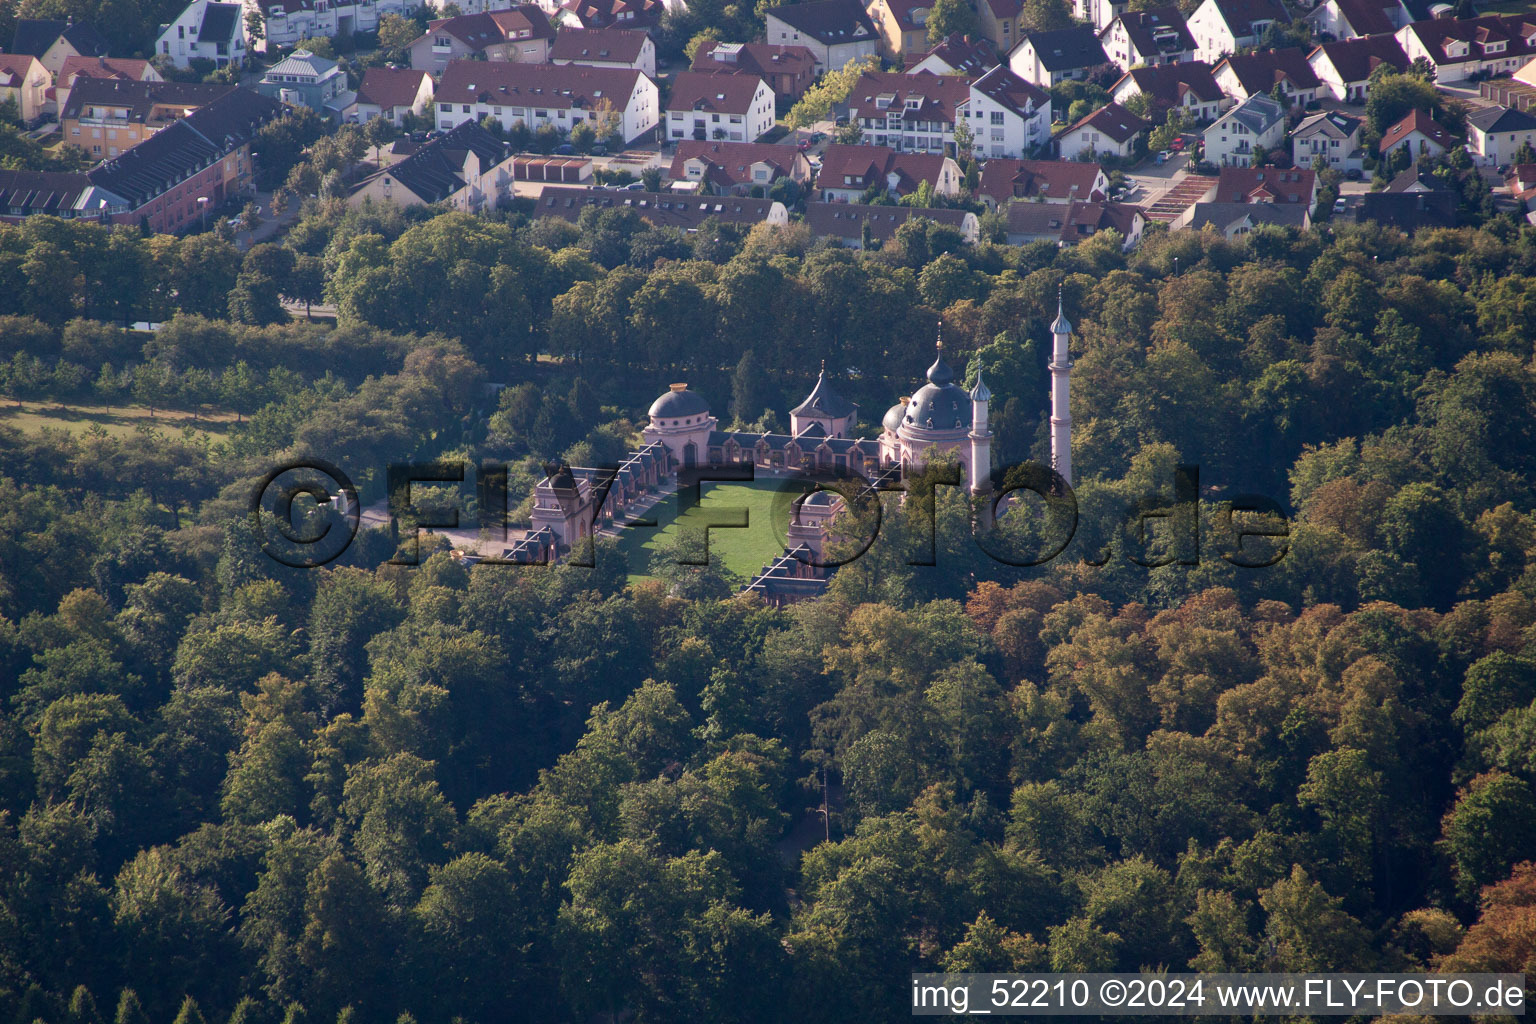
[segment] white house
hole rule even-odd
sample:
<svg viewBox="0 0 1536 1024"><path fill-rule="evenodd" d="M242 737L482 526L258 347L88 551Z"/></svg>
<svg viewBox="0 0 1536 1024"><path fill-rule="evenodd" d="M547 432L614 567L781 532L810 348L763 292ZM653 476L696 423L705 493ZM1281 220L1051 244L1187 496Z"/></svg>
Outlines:
<svg viewBox="0 0 1536 1024"><path fill-rule="evenodd" d="M17 55L0 53L0 104L10 100L16 102L19 115L23 124L30 124L41 116L52 79L45 67L34 57L28 54Z"/></svg>
<svg viewBox="0 0 1536 1024"><path fill-rule="evenodd" d="M763 79L754 75L687 71L678 73L674 78L666 109L666 135L669 140L693 139L753 142L773 127L775 116L774 93Z"/></svg>
<svg viewBox="0 0 1536 1024"><path fill-rule="evenodd" d="M1103 156L1128 157L1134 153L1136 139L1150 128L1151 124L1117 104L1111 103L1093 112L1057 135L1055 141L1061 160L1092 158Z"/></svg>
<svg viewBox="0 0 1536 1024"><path fill-rule="evenodd" d="M1019 158L1033 151L1050 139L1051 105L1049 94L1019 77L1006 66L1000 65L970 84L969 100L959 113L971 130L975 155L983 159L999 157Z"/></svg>
<svg viewBox="0 0 1536 1024"><path fill-rule="evenodd" d="M471 60L451 62L441 79L435 93L437 126L445 130L467 121L491 117L509 129L519 121L532 130L548 123L565 132L584 120L600 130L605 119L614 118L615 128L628 143L655 129L659 118L659 96L655 83L637 70Z"/></svg>
<svg viewBox="0 0 1536 1024"><path fill-rule="evenodd" d="M1196 44L1196 59L1214 63L1224 56L1245 47L1257 46L1271 27L1277 24L1288 24L1290 20L1279 0L1204 0L1188 20L1188 28Z"/></svg>
<svg viewBox="0 0 1536 1024"><path fill-rule="evenodd" d="M1204 131L1205 161L1222 166L1249 166L1256 150L1270 150L1284 140L1286 121L1286 108L1267 95L1257 94L1234 107Z"/></svg>
<svg viewBox="0 0 1536 1024"><path fill-rule="evenodd" d="M1108 58L1124 72L1136 66L1156 66L1193 61L1196 45L1183 16L1176 6L1137 11L1128 11L1117 17L1100 34L1099 39Z"/></svg>
<svg viewBox="0 0 1536 1024"><path fill-rule="evenodd" d="M1514 162L1516 152L1524 145L1536 146L1536 116L1525 110L1500 106L1478 108L1467 116L1468 139L1466 148L1478 166L1500 166Z"/></svg>
<svg viewBox="0 0 1536 1024"><path fill-rule="evenodd" d="M925 182L935 195L949 197L958 194L962 181L961 169L953 158L928 153L900 153L883 146L834 144L825 149L822 164L816 176L816 185L825 201L858 202L868 189L878 186L895 197L911 195Z"/></svg>
<svg viewBox="0 0 1536 1024"><path fill-rule="evenodd" d="M509 147L496 139L477 123L467 122L449 132L428 141L404 159L371 175L358 184L349 198L349 205L359 206L368 201L406 206L443 203L460 210L474 211L494 202L508 192L513 178L511 167L515 158Z"/></svg>
<svg viewBox="0 0 1536 1024"><path fill-rule="evenodd" d="M1323 0L1304 19L1316 35L1342 40L1392 34L1414 19L1398 0Z"/></svg>
<svg viewBox="0 0 1536 1024"><path fill-rule="evenodd" d="M1152 119L1161 122L1165 119L1169 110L1176 108L1195 123L1213 121L1229 102L1214 79L1211 66L1202 61L1189 61L1152 67L1133 67L1110 87L1111 98L1117 103L1124 104L1134 95L1148 96Z"/></svg>
<svg viewBox="0 0 1536 1024"><path fill-rule="evenodd" d="M654 79L656 72L656 55L655 46L648 33L642 29L609 28L565 28L557 32L550 51L550 61L557 64L577 64L595 67L633 68Z"/></svg>
<svg viewBox="0 0 1536 1024"><path fill-rule="evenodd" d="M433 102L435 84L430 74L422 70L384 67L371 67L366 70L356 97L355 115L358 122L365 122L375 117L383 117L399 127L407 113L419 115L424 114Z"/></svg>
<svg viewBox="0 0 1536 1024"><path fill-rule="evenodd" d="M1321 97L1325 93L1342 102L1363 104L1369 96L1370 77L1377 67L1386 64L1399 71L1407 70L1409 62L1400 45L1392 34L1357 38L1322 44L1313 49L1307 59L1319 81Z"/></svg>
<svg viewBox="0 0 1536 1024"><path fill-rule="evenodd" d="M265 51L270 46L289 47L307 38L343 36L358 32L376 32L381 18L386 12L404 16L412 8L403 0L246 0L248 10L259 12L263 20L264 39L255 43L252 48Z"/></svg>
<svg viewBox="0 0 1536 1024"><path fill-rule="evenodd" d="M769 44L806 46L815 56L817 73L843 68L847 63L878 55L881 48L881 39L864 7L856 0L811 0L807 2L770 7L765 12L764 42Z"/></svg>
<svg viewBox="0 0 1536 1024"><path fill-rule="evenodd" d="M1047 89L1063 81L1086 79L1092 70L1110 62L1097 36L1088 27L1076 26L1059 30L1028 33L1008 56L1009 67L1024 81Z"/></svg>
<svg viewBox="0 0 1536 1024"><path fill-rule="evenodd" d="M155 46L156 54L168 57L176 68L188 68L193 59L207 59L219 66L240 66L245 62L247 51L245 31L244 10L240 3L223 3L212 0L192 0L170 24L162 25Z"/></svg>
<svg viewBox="0 0 1536 1024"><path fill-rule="evenodd" d="M1353 170L1363 171L1363 152L1359 143L1363 120L1337 111L1325 111L1305 118L1295 129L1291 139L1293 163L1298 168L1312 168L1320 158L1327 168L1343 173Z"/></svg>
<svg viewBox="0 0 1536 1024"><path fill-rule="evenodd" d="M1315 101L1321 84L1303 50L1296 46L1282 49L1270 49L1224 58L1213 70L1214 79L1227 97L1240 101L1256 94L1271 94L1278 86L1292 107L1305 106Z"/></svg>
<svg viewBox="0 0 1536 1024"><path fill-rule="evenodd" d="M1407 148L1413 161L1426 157L1442 156L1455 142L1448 131L1434 120L1427 111L1415 110L1387 128L1378 142L1378 151L1384 157L1401 148Z"/></svg>
<svg viewBox="0 0 1536 1024"><path fill-rule="evenodd" d="M1488 15L1469 19L1433 19L1414 22L1397 31L1396 37L1410 62L1423 58L1433 67L1436 82L1449 83L1463 81L1474 75L1512 73L1518 71L1536 52L1536 19L1529 15Z"/></svg>
<svg viewBox="0 0 1536 1024"><path fill-rule="evenodd" d="M847 100L850 121L861 126L865 144L888 146L900 152L924 152L954 155L953 131L959 117L964 116L971 97L971 84L965 76L937 75L926 72L910 75L891 72L864 72L856 82Z"/></svg>

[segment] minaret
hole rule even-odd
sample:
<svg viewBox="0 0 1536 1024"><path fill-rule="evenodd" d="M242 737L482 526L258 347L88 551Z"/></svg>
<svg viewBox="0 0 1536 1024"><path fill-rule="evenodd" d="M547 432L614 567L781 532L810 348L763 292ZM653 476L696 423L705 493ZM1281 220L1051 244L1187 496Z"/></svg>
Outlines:
<svg viewBox="0 0 1536 1024"><path fill-rule="evenodd" d="M1072 326L1064 315L1059 288L1058 301L1058 315L1050 329L1053 336L1052 359L1048 366L1051 377L1051 454L1052 468L1070 485L1072 481L1071 426L1069 384L1072 363L1069 352L1069 343Z"/></svg>
<svg viewBox="0 0 1536 1024"><path fill-rule="evenodd" d="M984 383L979 367L977 383L970 393L973 413L972 428L969 434L970 446L970 473L969 488L972 494L980 494L990 490L990 434L987 421L991 393Z"/></svg>

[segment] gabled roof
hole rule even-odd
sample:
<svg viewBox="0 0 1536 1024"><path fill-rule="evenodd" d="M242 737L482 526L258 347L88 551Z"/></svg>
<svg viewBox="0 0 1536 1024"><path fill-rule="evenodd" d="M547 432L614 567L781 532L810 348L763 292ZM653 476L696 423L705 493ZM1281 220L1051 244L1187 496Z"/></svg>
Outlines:
<svg viewBox="0 0 1536 1024"><path fill-rule="evenodd" d="M1216 123L1218 125L1228 121L1239 122L1255 135L1261 135L1286 119L1286 108L1265 92L1258 92L1248 97L1221 117Z"/></svg>
<svg viewBox="0 0 1536 1024"><path fill-rule="evenodd" d="M62 119L78 119L86 108L105 106L124 109L126 121L145 122L157 107L170 107L185 110L200 107L234 91L236 86L224 84L142 81L128 79L79 77L70 90L66 107L61 113Z"/></svg>
<svg viewBox="0 0 1536 1024"><path fill-rule="evenodd" d="M1016 17L1023 11L1023 0L984 0L997 20L1004 20Z"/></svg>
<svg viewBox="0 0 1536 1024"><path fill-rule="evenodd" d="M955 74L980 75L999 64L997 52L990 40L985 37L972 38L958 33L953 33L925 53L908 55L906 63L909 68L921 63L929 57L935 57L944 62Z"/></svg>
<svg viewBox="0 0 1536 1024"><path fill-rule="evenodd" d="M1219 74L1224 66L1230 70L1243 90L1250 95L1271 92L1277 84L1288 83L1293 89L1315 90L1321 83L1301 48L1293 47L1276 50L1270 49L1248 54L1226 56L1217 66L1214 73Z"/></svg>
<svg viewBox="0 0 1536 1024"><path fill-rule="evenodd" d="M975 215L963 210L945 209L929 209L894 206L878 206L844 203L811 202L806 204L806 220L814 236L847 239L861 239L866 223L873 241L883 242L893 237L901 226L911 220L920 218L963 231L967 218Z"/></svg>
<svg viewBox="0 0 1536 1024"><path fill-rule="evenodd" d="M1453 143L1449 132L1431 118L1428 112L1416 109L1383 132L1378 145L1379 151L1384 152L1402 140L1416 132L1443 147L1449 148Z"/></svg>
<svg viewBox="0 0 1536 1024"><path fill-rule="evenodd" d="M956 109L969 101L969 81L965 76L937 75L925 71L910 75L892 72L867 71L860 76L850 93L848 101L851 117L884 117L891 108L902 110L904 120L921 120L954 123Z"/></svg>
<svg viewBox="0 0 1536 1024"><path fill-rule="evenodd" d="M445 33L458 39L475 52L512 40L523 39L553 39L555 33L546 16L540 9L530 4L507 9L434 20L428 23L427 35Z"/></svg>
<svg viewBox="0 0 1536 1024"><path fill-rule="evenodd" d="M760 86L766 84L756 75L716 72L703 72L687 71L678 73L673 80L671 92L666 105L667 110L693 110L742 115L750 113Z"/></svg>
<svg viewBox="0 0 1536 1024"><path fill-rule="evenodd" d="M1293 133L1294 138L1310 138L1318 135L1342 141L1348 139L1358 131L1363 123L1363 119L1351 116L1338 111L1325 111L1305 118L1297 126Z"/></svg>
<svg viewBox="0 0 1536 1024"><path fill-rule="evenodd" d="M1309 212L1306 206L1267 204L1217 202L1213 203L1201 202L1193 205L1187 227L1193 230L1200 230L1208 224L1225 233L1243 222L1256 226L1260 224L1273 224L1301 229L1309 224Z"/></svg>
<svg viewBox="0 0 1536 1024"><path fill-rule="evenodd" d="M1339 15L1357 36L1389 35L1397 30L1390 12L1398 6L1395 0L1389 3L1385 0L1333 0Z"/></svg>
<svg viewBox="0 0 1536 1024"><path fill-rule="evenodd" d="M361 190L381 176L388 175L427 203L441 202L449 198L465 186L463 175L468 153L474 153L482 169L503 161L510 151L506 143L499 141L475 121L466 121L442 135L430 139L405 159L364 179L354 191Z"/></svg>
<svg viewBox="0 0 1536 1024"><path fill-rule="evenodd" d="M1063 136L1085 128L1091 128L1103 134L1118 144L1122 144L1151 127L1151 123L1144 120L1118 104L1110 103L1091 113L1059 134Z"/></svg>
<svg viewBox="0 0 1536 1024"><path fill-rule="evenodd" d="M657 226L671 226L686 230L695 229L712 217L726 223L753 224L767 220L776 204L771 200L745 197L683 196L665 193L558 186L546 186L538 197L532 217L557 217L572 221L578 220L582 211L588 207L603 210L632 210L643 219Z"/></svg>
<svg viewBox="0 0 1536 1024"><path fill-rule="evenodd" d="M1021 40L1019 46L1031 45L1041 66L1049 71L1056 72L1095 66L1108 63L1108 59L1098 38L1091 29L1081 25L1057 30L1027 33Z"/></svg>
<svg viewBox="0 0 1536 1024"><path fill-rule="evenodd" d="M414 104L419 93L423 79L430 81L431 76L426 71L402 68L370 67L365 72L357 94L357 103L374 105L386 110L397 107L408 107Z"/></svg>
<svg viewBox="0 0 1536 1024"><path fill-rule="evenodd" d="M686 164L692 160L702 160L714 173L710 175L719 184L753 185L752 168L758 164L767 164L782 175L792 175L800 155L799 150L793 145L764 143L717 141L682 140L678 142L669 173L673 180L686 180Z"/></svg>
<svg viewBox="0 0 1536 1024"><path fill-rule="evenodd" d="M110 208L125 206L125 200L96 187L85 173L20 171L0 169L0 214L23 215L41 214L46 215L105 212Z"/></svg>
<svg viewBox="0 0 1536 1024"><path fill-rule="evenodd" d="M766 14L825 45L831 45L875 38L875 29L863 6L855 0L811 0L811 2L785 4L768 8Z"/></svg>
<svg viewBox="0 0 1536 1024"><path fill-rule="evenodd" d="M1244 37L1256 34L1252 28L1255 23L1265 22L1290 23L1290 18L1279 0L1207 0L1213 3L1217 11L1235 37Z"/></svg>
<svg viewBox="0 0 1536 1024"><path fill-rule="evenodd" d="M565 0L561 7L586 28L605 27L620 22L628 26L649 26L659 24L665 8L661 0Z"/></svg>
<svg viewBox="0 0 1536 1024"><path fill-rule="evenodd" d="M1195 50L1197 45L1188 29L1186 20L1175 6L1137 11L1126 11L1118 17L1135 52L1143 55L1160 54L1176 54ZM1113 29L1113 22L1099 36L1102 41Z"/></svg>
<svg viewBox="0 0 1536 1024"><path fill-rule="evenodd" d="M1527 42L1536 32L1536 21L1529 15L1487 15L1468 19L1432 19L1413 22L1406 28L1417 36L1432 61L1439 63L1458 63L1481 60L1488 55L1488 44L1504 42L1504 48L1492 55L1501 59L1536 53L1536 49ZM1465 42L1468 47L1466 55L1454 58L1448 57L1447 48L1451 42Z"/></svg>
<svg viewBox="0 0 1536 1024"><path fill-rule="evenodd" d="M1269 166L1259 168L1222 166L1216 186L1211 189L1206 201L1217 203L1269 202L1310 206L1315 195L1316 173L1309 169L1280 169Z"/></svg>
<svg viewBox="0 0 1536 1024"><path fill-rule="evenodd" d="M15 88L23 84L27 75L35 69L42 70L42 65L34 56L27 54L0 53L0 88Z"/></svg>
<svg viewBox="0 0 1536 1024"><path fill-rule="evenodd" d="M1409 232L1422 228L1455 227L1459 221L1457 195L1448 191L1406 193L1376 192L1365 194L1355 212L1358 221L1373 221Z"/></svg>
<svg viewBox="0 0 1536 1024"><path fill-rule="evenodd" d="M1391 180L1384 190L1389 193L1422 192L1449 192L1453 191L1450 185L1441 177L1422 164L1415 162Z"/></svg>
<svg viewBox="0 0 1536 1024"><path fill-rule="evenodd" d="M1406 70L1410 63L1394 35L1387 34L1321 44L1309 54L1308 61L1315 66L1322 59L1333 65L1343 83L1366 82L1375 68L1385 63L1400 71Z"/></svg>
<svg viewBox="0 0 1536 1024"><path fill-rule="evenodd" d="M898 195L906 195L916 191L921 183L926 181L932 188L937 186L947 158L936 154L897 151L885 146L834 144L826 147L817 179L817 187L838 189L865 188L875 185L888 188L893 174L896 182L894 190ZM853 178L853 184L846 183L845 178Z"/></svg>
<svg viewBox="0 0 1536 1024"><path fill-rule="evenodd" d="M1536 116L1522 109L1499 106L1477 108L1467 115L1467 124L1486 134L1494 132L1521 132L1536 129Z"/></svg>
<svg viewBox="0 0 1536 1024"><path fill-rule="evenodd" d="M1005 64L1000 64L972 83L972 88L1004 108L1026 117L1034 110L1039 110L1049 105L1050 97L1046 92L1021 78Z"/></svg>
<svg viewBox="0 0 1536 1024"><path fill-rule="evenodd" d="M11 45L7 52L15 54L26 54L41 58L62 35L78 53L89 56L104 56L110 51L106 41L89 23L64 20L36 19L17 19Z"/></svg>
<svg viewBox="0 0 1536 1024"><path fill-rule="evenodd" d="M1139 92L1149 96L1154 106L1169 107L1183 104L1185 95L1193 94L1200 103L1220 102L1225 96L1214 80L1211 66L1202 60L1149 67L1132 68L1110 88L1112 93L1127 79L1135 83Z"/></svg>
<svg viewBox="0 0 1536 1024"><path fill-rule="evenodd" d="M700 48L695 55L691 70L705 72L723 72L757 74L770 81L770 73L798 75L812 75L817 62L814 53L805 46L757 43L737 44L714 43Z"/></svg>
<svg viewBox="0 0 1536 1024"><path fill-rule="evenodd" d="M141 82L150 66L147 60L128 58L115 58L82 55L67 57L58 74L58 84L62 86L72 82L75 77L120 79Z"/></svg>
<svg viewBox="0 0 1536 1024"><path fill-rule="evenodd" d="M198 42L227 43L236 37L241 31L243 11L241 4L209 2L204 5L202 18L198 31Z"/></svg>
<svg viewBox="0 0 1536 1024"><path fill-rule="evenodd" d="M494 61L461 60L449 62L438 84L435 97L439 102L503 104L515 106L533 105L556 109L595 109L606 99L619 111L625 108L643 74L638 69Z"/></svg>
<svg viewBox="0 0 1536 1024"><path fill-rule="evenodd" d="M607 28L565 28L555 35L551 51L551 60L598 61L632 64L640 59L645 44L649 36L643 29Z"/></svg>
<svg viewBox="0 0 1536 1024"><path fill-rule="evenodd" d="M1002 205L1014 199L1101 200L1105 197L1094 187L1103 170L1098 163L1079 161L1051 161L990 158L982 167L978 190Z"/></svg>
<svg viewBox="0 0 1536 1024"><path fill-rule="evenodd" d="M1074 202L1070 204L1014 203L1006 207L1007 234L1051 240L1070 245L1090 238L1101 230L1112 229L1127 237L1134 233L1136 218L1144 216L1139 208L1127 204L1100 202Z"/></svg>

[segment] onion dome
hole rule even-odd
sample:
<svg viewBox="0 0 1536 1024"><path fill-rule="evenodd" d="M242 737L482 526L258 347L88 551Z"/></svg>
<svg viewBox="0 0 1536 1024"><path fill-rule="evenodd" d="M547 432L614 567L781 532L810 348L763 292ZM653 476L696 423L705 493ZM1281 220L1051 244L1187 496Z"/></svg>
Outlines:
<svg viewBox="0 0 1536 1024"><path fill-rule="evenodd" d="M954 383L954 375L942 355L942 343L938 343L939 354L927 373L929 383L915 393L907 407L904 422L907 426L929 430L952 430L970 428L972 421L972 409L969 394Z"/></svg>
<svg viewBox="0 0 1536 1024"><path fill-rule="evenodd" d="M992 394L985 384L980 371L978 369L978 375L977 382L970 393L970 397L973 402L983 402L990 401Z"/></svg>
<svg viewBox="0 0 1536 1024"><path fill-rule="evenodd" d="M906 411L910 398L904 396L899 402L890 407L882 421L884 429L894 434L900 427Z"/></svg>

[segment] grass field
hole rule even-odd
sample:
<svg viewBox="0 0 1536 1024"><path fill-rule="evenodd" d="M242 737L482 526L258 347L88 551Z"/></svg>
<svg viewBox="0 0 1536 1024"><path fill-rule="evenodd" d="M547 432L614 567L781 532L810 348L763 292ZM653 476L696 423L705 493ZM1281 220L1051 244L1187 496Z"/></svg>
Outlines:
<svg viewBox="0 0 1536 1024"><path fill-rule="evenodd" d="M223 437L236 418L233 412L201 413L195 416L187 411L157 410L152 418L148 409L134 406L91 406L62 404L54 402L23 402L19 407L14 401L0 402L0 424L12 427L26 433L36 433L47 427L60 428L81 434L94 425L99 425L110 434L119 437L132 435L140 424L147 424L163 431L178 431L188 426L217 438Z"/></svg>
<svg viewBox="0 0 1536 1024"><path fill-rule="evenodd" d="M750 578L769 561L783 553L783 526L774 526L774 506L780 485L796 486L792 481L764 479L748 483L703 483L700 504L683 516L678 515L678 498L674 495L668 496L646 515L658 522L658 527L631 527L624 530L619 547L628 561L631 582L649 578L647 567L656 552L669 546L685 524L705 522L714 511L747 508L747 529L713 527L708 531L710 560L722 559L726 568L745 578ZM787 516L788 498L778 498L783 514Z"/></svg>

